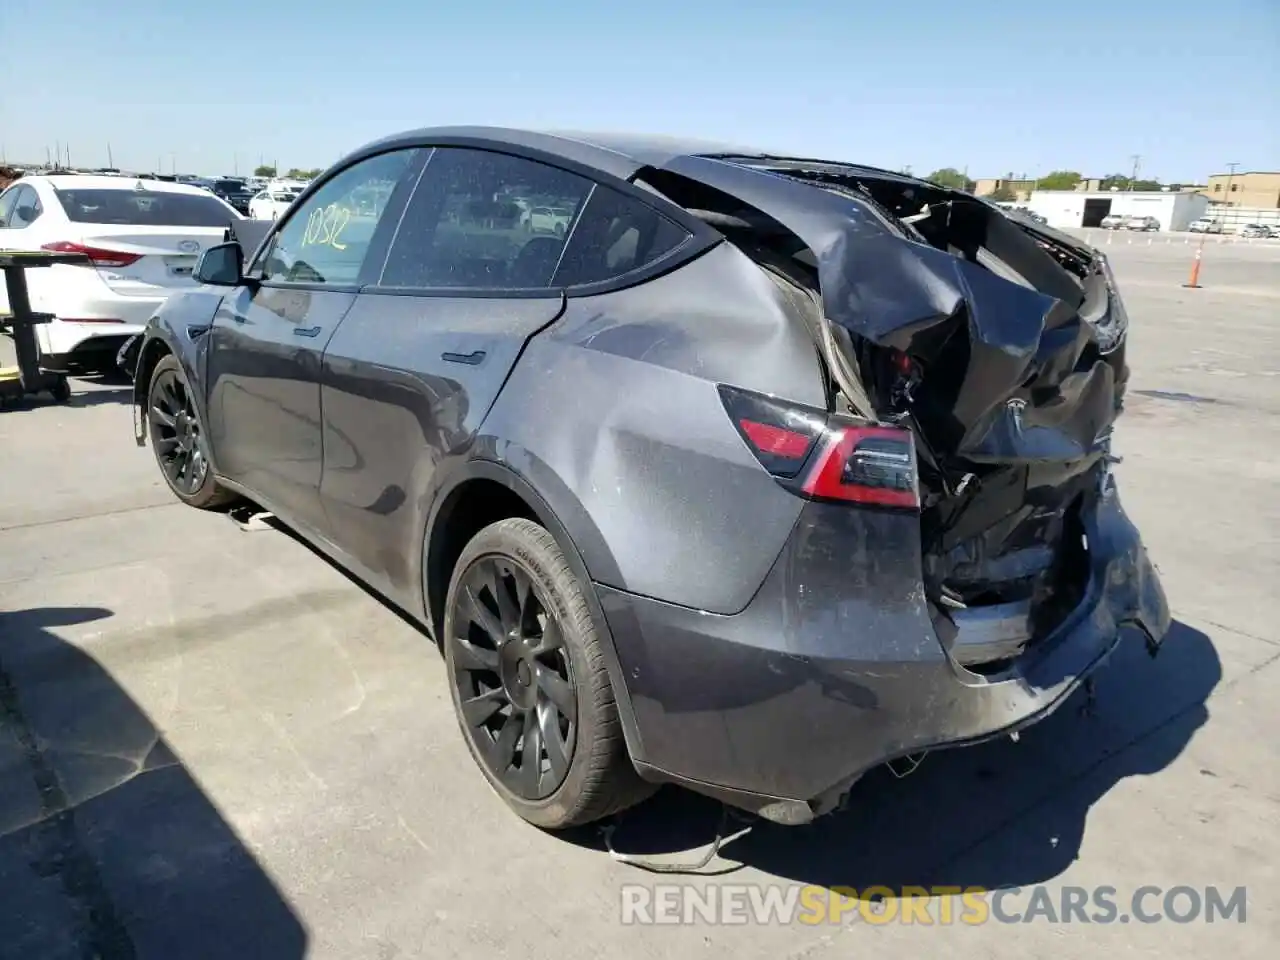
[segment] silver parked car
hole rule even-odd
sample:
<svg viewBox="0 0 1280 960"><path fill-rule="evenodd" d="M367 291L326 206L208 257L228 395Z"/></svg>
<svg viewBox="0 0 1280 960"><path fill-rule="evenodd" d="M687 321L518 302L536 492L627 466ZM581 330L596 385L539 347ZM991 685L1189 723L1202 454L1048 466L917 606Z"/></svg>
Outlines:
<svg viewBox="0 0 1280 960"><path fill-rule="evenodd" d="M1207 217L1202 217L1192 222L1188 228L1189 232L1195 232L1215 234L1221 234L1223 231L1222 223Z"/></svg>
<svg viewBox="0 0 1280 960"><path fill-rule="evenodd" d="M1152 232L1160 230L1160 222L1153 216L1131 216L1126 218L1125 229L1144 232Z"/></svg>

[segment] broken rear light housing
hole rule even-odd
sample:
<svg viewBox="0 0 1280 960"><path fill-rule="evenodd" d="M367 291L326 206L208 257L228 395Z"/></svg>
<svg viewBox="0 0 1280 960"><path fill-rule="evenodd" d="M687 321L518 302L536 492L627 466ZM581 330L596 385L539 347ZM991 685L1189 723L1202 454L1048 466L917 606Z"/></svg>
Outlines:
<svg viewBox="0 0 1280 960"><path fill-rule="evenodd" d="M917 462L913 435L909 429L851 420L721 384L719 392L726 411L745 443L762 466L786 488L807 499L916 510L920 506Z"/></svg>

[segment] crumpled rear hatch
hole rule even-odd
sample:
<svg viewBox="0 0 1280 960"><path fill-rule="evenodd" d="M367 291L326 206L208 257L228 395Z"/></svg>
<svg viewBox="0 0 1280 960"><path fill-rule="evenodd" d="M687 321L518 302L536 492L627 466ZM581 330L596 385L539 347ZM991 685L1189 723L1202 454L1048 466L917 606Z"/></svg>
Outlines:
<svg viewBox="0 0 1280 960"><path fill-rule="evenodd" d="M772 158L723 159L688 165L689 172L742 201L808 248L800 252L739 211L736 216L753 237L734 236L733 217L710 216L747 250L769 247L811 264L808 280L825 320L820 331L829 367L847 406L858 414L912 428L920 467L922 550L925 586L939 632L962 663L994 671L1056 625L1078 602L1087 581L1087 552L1081 514L1107 481L1111 427L1122 406L1127 376L1124 345L1128 319L1104 255L1066 234L1009 216L974 197L882 171ZM793 190L826 195L816 208ZM758 184L760 170L770 174L767 188ZM658 184L669 191L681 185L668 179ZM758 173L754 181L740 174L743 167ZM804 269L790 275L806 283Z"/></svg>
<svg viewBox="0 0 1280 960"><path fill-rule="evenodd" d="M851 235L834 249L822 282L825 314L849 335L843 346L855 359L867 400L878 415L909 422L916 434L921 466L924 570L931 598L948 610L1000 606L1012 620L1027 620L1025 634L1043 633L1030 618L1049 621L1074 606L1083 583L1083 533L1077 513L1105 471L1112 423L1121 409L1127 372L1124 356L1125 317L1106 258L1070 241L1033 233L978 203L941 210L916 224L923 235L951 250L891 238ZM1013 640L1019 632L1008 624L997 633ZM980 660L995 650L968 651Z"/></svg>

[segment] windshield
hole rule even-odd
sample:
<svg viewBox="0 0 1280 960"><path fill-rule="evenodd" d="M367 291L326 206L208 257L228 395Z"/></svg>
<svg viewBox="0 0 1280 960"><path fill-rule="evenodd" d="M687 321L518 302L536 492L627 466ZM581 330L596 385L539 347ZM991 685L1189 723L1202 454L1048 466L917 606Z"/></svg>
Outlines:
<svg viewBox="0 0 1280 960"><path fill-rule="evenodd" d="M99 188L95 189L55 189L55 193L71 221L78 222L144 226L215 227L226 226L236 215L214 197L171 192L156 192L144 190Z"/></svg>

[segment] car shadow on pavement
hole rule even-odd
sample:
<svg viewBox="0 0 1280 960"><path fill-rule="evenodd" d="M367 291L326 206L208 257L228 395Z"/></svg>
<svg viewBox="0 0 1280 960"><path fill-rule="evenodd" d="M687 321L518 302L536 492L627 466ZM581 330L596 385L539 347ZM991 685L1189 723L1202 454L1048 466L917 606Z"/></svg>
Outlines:
<svg viewBox="0 0 1280 960"><path fill-rule="evenodd" d="M103 960L195 958L300 958L306 954L307 932L283 896L136 703L91 655L52 632L59 628L109 618L112 611L99 608L39 608L0 615L0 957L58 960L92 956Z"/></svg>
<svg viewBox="0 0 1280 960"><path fill-rule="evenodd" d="M47 393L5 398L0 405L0 411L7 413L29 413L45 409L76 408L99 406L110 404L128 405L132 402L133 396L131 387L112 386L91 390L84 390L81 381L71 379L71 396L63 404L55 400Z"/></svg>
<svg viewBox="0 0 1280 960"><path fill-rule="evenodd" d="M71 398L67 401L67 406L74 407L80 407L97 406L112 403L126 405L132 403L133 396L131 388L121 387L113 387L89 391L82 390L73 381Z"/></svg>
<svg viewBox="0 0 1280 960"><path fill-rule="evenodd" d="M1175 620L1158 656L1150 658L1141 639L1128 636L1096 676L1097 699L1090 715L1081 714L1087 697L1079 691L1052 716L1024 731L1016 743L1006 738L971 747L933 753L910 775L899 779L884 766L869 773L852 790L845 809L802 827L780 827L757 820L749 831L724 844L707 873L738 863L787 880L830 887L978 887L993 889L1044 883L1060 874L1078 857L1090 808L1124 778L1158 773L1176 759L1208 717L1207 698L1221 679L1221 663L1210 639L1202 632ZM664 862L680 851L711 843L720 814L717 803L670 787L647 804L619 817L611 838L618 852ZM600 831L585 830L576 839L590 846L603 847Z"/></svg>

